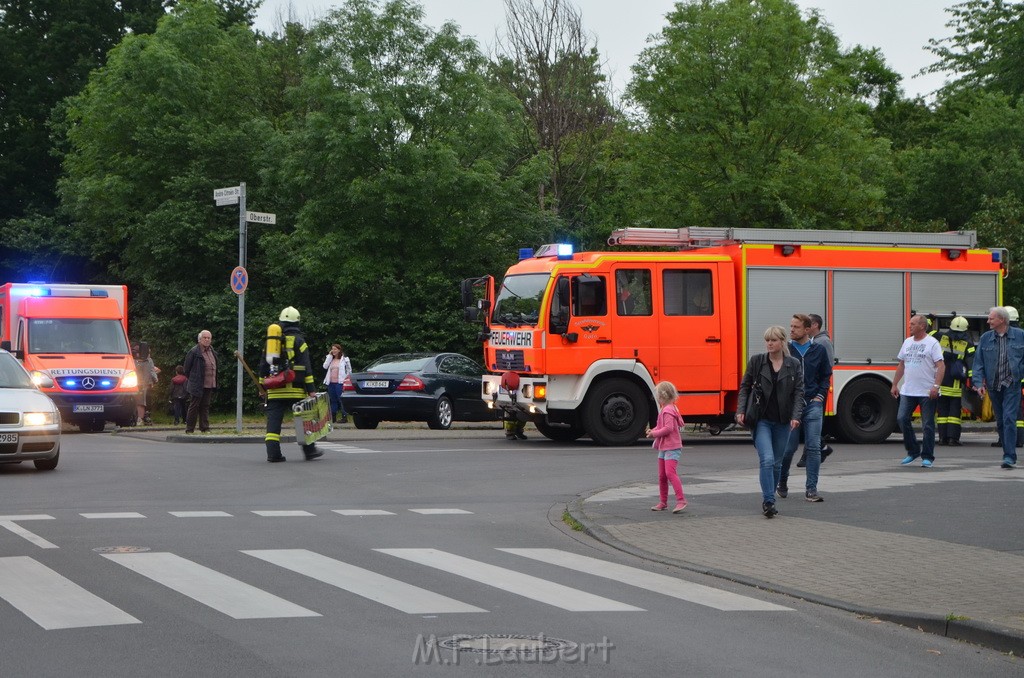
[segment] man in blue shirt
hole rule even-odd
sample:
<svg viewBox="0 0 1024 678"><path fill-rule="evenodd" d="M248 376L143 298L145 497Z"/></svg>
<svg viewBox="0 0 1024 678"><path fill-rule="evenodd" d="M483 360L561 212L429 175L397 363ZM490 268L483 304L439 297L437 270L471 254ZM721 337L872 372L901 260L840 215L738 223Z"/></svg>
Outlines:
<svg viewBox="0 0 1024 678"><path fill-rule="evenodd" d="M1011 469L1016 466L1017 458L1015 446L1016 434L1016 420L1021 404L1021 381L1024 376L1024 330L1010 326L1008 312L1005 307L994 307L989 311L988 322L990 331L984 333L978 343L973 366L972 380L979 395L983 397L988 394L992 404L996 422L1001 434L1003 455L1001 469Z"/></svg>
<svg viewBox="0 0 1024 678"><path fill-rule="evenodd" d="M821 434L824 404L830 385L832 367L825 349L821 344L812 343L810 332L812 323L810 317L804 314L794 314L790 324L791 341L789 345L790 353L802 360L803 370L805 406L800 428L792 432L787 451L784 458L777 492L782 499L788 497L788 480L792 459L800 441L800 429L803 430L806 460L806 480L805 499L809 502L820 502L824 499L816 492L821 460Z"/></svg>

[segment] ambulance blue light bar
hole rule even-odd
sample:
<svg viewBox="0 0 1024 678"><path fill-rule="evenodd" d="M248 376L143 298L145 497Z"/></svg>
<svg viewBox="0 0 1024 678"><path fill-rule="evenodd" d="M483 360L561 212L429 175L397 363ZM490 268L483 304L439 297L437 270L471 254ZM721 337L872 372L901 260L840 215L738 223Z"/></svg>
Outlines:
<svg viewBox="0 0 1024 678"><path fill-rule="evenodd" d="M519 259L520 261L534 257L534 248L519 248Z"/></svg>
<svg viewBox="0 0 1024 678"><path fill-rule="evenodd" d="M573 248L572 244L566 243L559 243L557 246L557 259L562 260L571 260L573 257Z"/></svg>

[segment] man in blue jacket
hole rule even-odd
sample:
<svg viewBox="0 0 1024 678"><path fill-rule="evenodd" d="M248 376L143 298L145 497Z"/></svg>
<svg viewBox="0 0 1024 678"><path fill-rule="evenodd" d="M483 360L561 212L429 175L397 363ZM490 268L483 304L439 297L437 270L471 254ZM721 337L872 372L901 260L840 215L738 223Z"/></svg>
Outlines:
<svg viewBox="0 0 1024 678"><path fill-rule="evenodd" d="M801 428L803 433L806 459L806 482L805 499L809 502L822 502L823 498L816 492L821 460L821 436L824 403L830 386L832 367L823 344L812 342L810 332L812 324L810 317L804 314L794 314L790 324L791 341L789 347L791 355L801 359L803 364L804 391L805 405L801 420L801 427L791 433L789 445L783 460L777 493L783 498L788 497L788 477L794 453L799 445Z"/></svg>
<svg viewBox="0 0 1024 678"><path fill-rule="evenodd" d="M988 394L992 404L996 423L1001 434L1003 453L1001 468L1010 470L1016 466L1017 458L1015 446L1016 434L1016 420L1021 404L1021 381L1024 376L1024 330L1009 325L1009 312L1003 307L992 307L988 316L989 331L984 333L979 341L975 355L972 378L976 391L983 397Z"/></svg>

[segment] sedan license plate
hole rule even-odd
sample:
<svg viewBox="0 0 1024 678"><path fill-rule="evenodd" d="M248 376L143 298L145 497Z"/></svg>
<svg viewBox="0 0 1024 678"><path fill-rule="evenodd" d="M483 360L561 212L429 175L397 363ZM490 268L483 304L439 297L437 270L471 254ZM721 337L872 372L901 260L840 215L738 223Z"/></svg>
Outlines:
<svg viewBox="0 0 1024 678"><path fill-rule="evenodd" d="M390 384L390 382L386 380L371 380L363 382L363 388L387 388Z"/></svg>
<svg viewBox="0 0 1024 678"><path fill-rule="evenodd" d="M73 406L73 413L104 413L104 405L100 404L77 404Z"/></svg>
<svg viewBox="0 0 1024 678"><path fill-rule="evenodd" d="M15 433L0 433L0 444L18 444L19 434Z"/></svg>

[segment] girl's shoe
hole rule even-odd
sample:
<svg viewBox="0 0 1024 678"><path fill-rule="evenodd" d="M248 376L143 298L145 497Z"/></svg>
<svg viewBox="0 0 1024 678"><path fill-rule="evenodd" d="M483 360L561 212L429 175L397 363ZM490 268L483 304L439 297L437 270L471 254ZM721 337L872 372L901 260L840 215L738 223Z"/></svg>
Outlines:
<svg viewBox="0 0 1024 678"><path fill-rule="evenodd" d="M676 505L672 512L675 514L681 513L688 505L687 502L683 501L676 504Z"/></svg>
<svg viewBox="0 0 1024 678"><path fill-rule="evenodd" d="M651 508L652 511L662 511L666 510L667 506L667 503L663 502L659 502L658 504L652 507Z"/></svg>

